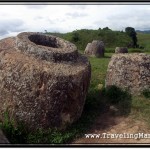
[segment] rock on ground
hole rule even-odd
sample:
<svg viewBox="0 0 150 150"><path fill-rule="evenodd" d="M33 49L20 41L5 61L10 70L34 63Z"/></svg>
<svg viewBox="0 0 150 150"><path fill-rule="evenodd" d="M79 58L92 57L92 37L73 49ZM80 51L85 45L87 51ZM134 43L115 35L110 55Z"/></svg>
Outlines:
<svg viewBox="0 0 150 150"><path fill-rule="evenodd" d="M83 109L90 80L91 72L91 68L88 59L84 56L78 53L76 46L73 44L60 38L54 36L36 33L24 32L12 38L3 39L0 43L0 119L4 121L4 113L7 111L9 115L9 118L14 120L16 124L22 123L30 130L35 130L40 128L45 129L56 127L61 129L65 127L78 119L81 115Z"/></svg>
<svg viewBox="0 0 150 150"><path fill-rule="evenodd" d="M84 54L93 56L98 57L104 57L105 48L104 45L103 41L93 40L92 43L88 43L84 52Z"/></svg>
<svg viewBox="0 0 150 150"><path fill-rule="evenodd" d="M106 87L110 86L111 85L115 85L123 89L129 90L132 94L142 94L140 93L144 91L142 90L150 89L150 56L149 54L139 53L136 53L132 54L114 54L111 59L108 66L106 80Z"/></svg>
<svg viewBox="0 0 150 150"><path fill-rule="evenodd" d="M115 52L116 53L128 53L128 49L125 47L116 47Z"/></svg>

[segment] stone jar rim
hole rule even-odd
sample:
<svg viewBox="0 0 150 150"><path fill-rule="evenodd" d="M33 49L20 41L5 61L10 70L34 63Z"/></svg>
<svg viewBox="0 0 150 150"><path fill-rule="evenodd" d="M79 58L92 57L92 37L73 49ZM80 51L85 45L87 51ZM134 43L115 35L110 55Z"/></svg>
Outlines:
<svg viewBox="0 0 150 150"><path fill-rule="evenodd" d="M55 61L53 62L62 61L74 61L77 59L78 55L77 47L73 44L68 41L52 35L48 35L43 33L33 32L23 32L19 34L18 34L16 38L16 45L19 50L25 53L27 53L43 60L50 61Z"/></svg>

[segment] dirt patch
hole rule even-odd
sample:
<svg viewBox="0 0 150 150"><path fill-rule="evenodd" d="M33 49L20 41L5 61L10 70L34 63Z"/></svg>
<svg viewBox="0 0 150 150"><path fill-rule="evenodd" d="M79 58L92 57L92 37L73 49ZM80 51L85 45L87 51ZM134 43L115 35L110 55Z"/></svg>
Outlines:
<svg viewBox="0 0 150 150"><path fill-rule="evenodd" d="M134 143L138 144L143 143L149 144L150 142L150 130L146 123L145 124L144 120L136 120L135 121L134 116L131 115L127 117L123 117L119 116L116 114L115 113L116 110L111 110L110 108L110 111L103 114L99 116L93 124L90 130L85 133L86 134L90 134L94 135L94 138L86 138L86 136L84 134L83 137L79 138L72 142L72 144L107 144L111 143L120 144ZM128 137L126 138L113 138L115 134L124 134L122 135ZM145 135L145 136L149 134L149 138L135 138L137 137L136 133L141 133L141 136L141 137ZM97 137L93 134L100 135L100 137L95 138ZM134 137L132 139L132 135L129 136L129 134L133 134ZM109 139L106 134L111 134L111 136L109 136L108 135ZM142 135L143 132L144 135ZM106 138L104 138L105 136Z"/></svg>

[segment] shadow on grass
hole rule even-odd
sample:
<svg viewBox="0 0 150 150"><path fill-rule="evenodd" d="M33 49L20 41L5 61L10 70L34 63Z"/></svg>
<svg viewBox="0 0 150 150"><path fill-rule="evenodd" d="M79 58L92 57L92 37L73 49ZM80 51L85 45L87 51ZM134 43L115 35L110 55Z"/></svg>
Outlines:
<svg viewBox="0 0 150 150"><path fill-rule="evenodd" d="M142 93L143 94L145 98L150 98L150 90L149 89L145 89Z"/></svg>
<svg viewBox="0 0 150 150"><path fill-rule="evenodd" d="M80 122L79 125L83 124L82 125L84 129L80 135L82 138L85 133L89 133L89 129L91 133L91 131L107 129L117 124L119 122L115 121L120 117L125 117L129 115L131 111L132 98L130 94L127 92L122 90L115 86L111 86L106 89L104 88L101 90L94 90L89 91L89 94L88 94L86 103L84 109L83 114L80 120L78 121ZM81 128L81 127L82 126L78 127Z"/></svg>
<svg viewBox="0 0 150 150"><path fill-rule="evenodd" d="M126 117L130 114L131 110L132 100L131 94L130 94L126 91L124 91L119 88L115 86L111 86L106 89L107 88L103 88L100 92L100 96L103 100L104 101L104 105L105 111L101 112L95 120L95 123L92 128L94 130L101 130L108 129L113 126L117 124L118 124L118 119L121 117Z"/></svg>
<svg viewBox="0 0 150 150"><path fill-rule="evenodd" d="M111 58L111 56L104 56L104 58Z"/></svg>
<svg viewBox="0 0 150 150"><path fill-rule="evenodd" d="M106 97L107 101L106 101L109 105L113 105L118 111L117 110L119 116L120 115L127 116L131 111L132 98L131 94L127 91L124 91L119 88L116 86L113 85L108 87L107 88L102 90L101 93L102 91L102 96Z"/></svg>

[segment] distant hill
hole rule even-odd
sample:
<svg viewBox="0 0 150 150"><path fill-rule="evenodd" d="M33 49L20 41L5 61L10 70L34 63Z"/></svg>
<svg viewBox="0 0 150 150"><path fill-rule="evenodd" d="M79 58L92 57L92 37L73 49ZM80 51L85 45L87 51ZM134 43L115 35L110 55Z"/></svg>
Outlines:
<svg viewBox="0 0 150 150"><path fill-rule="evenodd" d="M87 29L75 30L75 31L63 34L64 33L52 33L48 32L47 34L51 34L65 39L73 43L77 46L80 51L84 51L85 48L88 43L93 41L94 40L100 40L104 41L106 48L114 48L118 46L120 46L124 47L128 46L132 44L132 40L125 32L121 31L112 31L111 29L107 28L103 29L99 29L97 30Z"/></svg>
<svg viewBox="0 0 150 150"><path fill-rule="evenodd" d="M142 31L140 30L136 30L137 34L138 33L150 34L150 30L146 30Z"/></svg>

